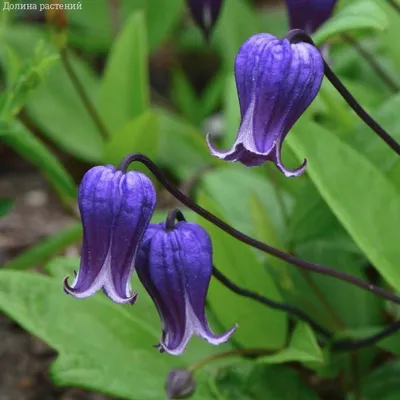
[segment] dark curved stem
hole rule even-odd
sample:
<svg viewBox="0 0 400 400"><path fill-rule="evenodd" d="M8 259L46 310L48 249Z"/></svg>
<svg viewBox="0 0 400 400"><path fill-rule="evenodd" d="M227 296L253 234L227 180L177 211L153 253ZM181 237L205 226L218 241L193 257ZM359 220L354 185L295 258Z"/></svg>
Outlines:
<svg viewBox="0 0 400 400"><path fill-rule="evenodd" d="M369 65L386 85L393 93L397 93L400 89L398 85L386 71L385 71L372 54L367 51L357 40L353 39L350 35L342 34L342 36L359 54Z"/></svg>
<svg viewBox="0 0 400 400"><path fill-rule="evenodd" d="M388 0L388 2L400 15L400 5L395 1L397 0Z"/></svg>
<svg viewBox="0 0 400 400"><path fill-rule="evenodd" d="M396 303L400 305L400 297L397 296L385 290L351 275L322 265L312 263L298 258L266 244L248 236L226 223L197 204L185 195L169 181L155 163L145 155L137 153L126 156L120 163L119 170L126 171L130 163L135 162L139 162L146 166L163 186L167 190L177 199L183 204L236 239L241 241L246 244L305 270L313 271L320 274L333 277L350 283Z"/></svg>
<svg viewBox="0 0 400 400"><path fill-rule="evenodd" d="M174 209L168 213L165 225L166 229L166 230L170 230L174 229L175 225L175 220L179 221L178 222L182 221L186 221L186 220L179 208L176 208Z"/></svg>
<svg viewBox="0 0 400 400"><path fill-rule="evenodd" d="M293 306L287 304L276 302L270 299L249 290L240 287L231 281L225 276L213 265L213 275L216 279L230 290L238 295L252 299L269 307L289 313L295 316L299 319L306 322L316 331L329 340L333 337L333 333L316 322L307 314L301 310Z"/></svg>
<svg viewBox="0 0 400 400"><path fill-rule="evenodd" d="M333 338L333 333L312 319L308 314L297 308L288 304L276 302L270 299L249 290L243 288L235 284L224 275L213 265L213 276L223 285L233 292L241 296L249 298L269 307L286 312L309 324L314 330L329 340ZM354 351L374 344L400 330L400 319L376 334L369 337L357 340L345 339L336 341L332 343L331 347L333 351ZM320 342L321 347L326 346L330 342Z"/></svg>
<svg viewBox="0 0 400 400"><path fill-rule="evenodd" d="M323 59L325 75L347 103L360 118L390 147L398 154L400 155L400 144L393 138L366 112L330 68L326 61ZM295 29L297 30L291 30L287 35L287 39L292 43L304 42L315 45L311 37L301 30Z"/></svg>
<svg viewBox="0 0 400 400"><path fill-rule="evenodd" d="M213 265L213 276L226 287L233 292L241 296L249 298L274 309L286 312L309 324L314 330L329 340L333 338L333 333L315 321L305 312L289 304L281 303L274 301L249 290L243 288L237 285L230 280L220 271ZM336 341L332 343L331 347L333 351L354 351L374 344L400 330L400 320L399 320L386 327L376 334L363 339L355 340L345 339ZM328 342L320 343L321 346L326 346Z"/></svg>
<svg viewBox="0 0 400 400"><path fill-rule="evenodd" d="M362 339L357 340L353 340L347 339L337 341L333 343L332 348L335 351L350 351L355 350L375 344L381 340L399 331L400 329L400 320L398 320L386 327L376 334Z"/></svg>

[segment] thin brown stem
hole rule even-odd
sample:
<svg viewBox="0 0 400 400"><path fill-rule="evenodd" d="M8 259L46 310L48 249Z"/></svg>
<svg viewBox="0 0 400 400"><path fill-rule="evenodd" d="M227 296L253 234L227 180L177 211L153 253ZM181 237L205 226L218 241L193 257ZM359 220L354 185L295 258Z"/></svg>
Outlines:
<svg viewBox="0 0 400 400"><path fill-rule="evenodd" d="M204 366L208 364L225 358L237 356L250 357L257 357L265 355L270 355L275 352L267 349L259 348L254 348L252 349L236 349L217 354L207 357L191 365L187 368L190 372L194 373L195 372Z"/></svg>
<svg viewBox="0 0 400 400"><path fill-rule="evenodd" d="M61 61L64 67L66 72L77 92L82 102L88 113L92 119L103 139L106 140L110 137L105 126L88 96L83 86L75 72L70 62L67 48L60 49L60 55Z"/></svg>

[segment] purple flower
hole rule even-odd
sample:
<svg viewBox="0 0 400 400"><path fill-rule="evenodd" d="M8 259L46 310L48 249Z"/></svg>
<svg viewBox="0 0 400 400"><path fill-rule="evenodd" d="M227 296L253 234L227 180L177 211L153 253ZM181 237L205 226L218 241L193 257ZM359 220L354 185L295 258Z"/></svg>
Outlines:
<svg viewBox="0 0 400 400"><path fill-rule="evenodd" d="M111 166L98 166L89 170L85 175L80 185L78 199L83 226L83 241L80 267L73 283L69 285L66 278L64 284L65 291L77 298L86 298L96 293L99 289L103 289L106 295L116 303L134 303L137 295L131 291L130 279L135 265L135 259L140 242L149 223L155 207L156 197L155 190L150 179L143 174L135 171L124 173Z"/></svg>
<svg viewBox="0 0 400 400"><path fill-rule="evenodd" d="M206 39L208 40L210 36L212 30L218 18L221 8L222 0L187 0L187 3L190 10L193 18L202 30Z"/></svg>
<svg viewBox="0 0 400 400"><path fill-rule="evenodd" d="M160 350L175 355L181 354L193 334L205 339L210 343L216 345L226 342L235 331L236 325L225 333L220 335L214 335L208 325L205 313L205 301L212 273L212 244L209 236L203 228L193 223L179 222L170 229L166 229L164 223L158 224L150 224L144 238L138 255L137 270L138 276L157 307L163 326L162 337L159 346Z"/></svg>
<svg viewBox="0 0 400 400"><path fill-rule="evenodd" d="M299 168L292 170L285 167L281 160L281 149L284 139L295 122L307 108L318 93L324 74L323 60L318 50L308 43L300 43L292 44L286 39L281 40L269 34L257 34L248 39L241 47L235 61L235 75L241 115L241 122L234 145L230 150L220 151L213 147L208 134L207 140L211 153L221 159L234 162L238 161L247 166L256 166L261 165L268 161L272 161L287 177L300 175L306 167L306 160Z"/></svg>
<svg viewBox="0 0 400 400"><path fill-rule="evenodd" d="M290 23L290 29L303 29L306 33L311 34L317 30L325 21L331 17L334 8L338 0L286 0Z"/></svg>

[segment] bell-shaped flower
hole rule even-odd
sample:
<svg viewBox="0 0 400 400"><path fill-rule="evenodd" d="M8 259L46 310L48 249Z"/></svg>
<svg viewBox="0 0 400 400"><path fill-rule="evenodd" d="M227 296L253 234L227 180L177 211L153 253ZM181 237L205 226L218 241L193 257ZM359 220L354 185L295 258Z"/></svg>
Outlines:
<svg viewBox="0 0 400 400"><path fill-rule="evenodd" d="M152 216L155 207L156 197L155 190L150 179L141 173L134 171L124 173L111 166L97 166L86 172L79 189L78 200L83 226L83 239L80 268L72 284L68 285L68 278L65 279L64 286L65 291L77 298L85 298L91 296L101 288L109 298L118 303L134 303L137 293L132 293L130 281L135 264L135 260L139 245Z"/></svg>
<svg viewBox="0 0 400 400"><path fill-rule="evenodd" d="M321 85L324 73L323 59L318 50L308 43L300 43L292 44L286 39L281 40L269 34L257 34L248 39L241 47L235 61L235 75L241 115L241 122L234 145L230 150L224 151L217 150L212 144L208 134L207 141L212 154L221 159L234 162L238 161L247 166L257 166L263 164L267 161L272 161L287 177L300 175L306 167L306 160L299 168L292 170L285 167L281 160L281 150L284 139L293 125L311 103L317 94Z"/></svg>
<svg viewBox="0 0 400 400"><path fill-rule="evenodd" d="M196 224L181 221L170 229L166 229L166 224L150 224L139 251L136 269L139 277L145 288L154 301L162 322L163 328L161 340L158 346L160 350L175 355L181 354L193 334L205 339L210 343L216 345L226 342L235 331L236 326L221 335L215 335L209 328L205 313L205 301L212 273L212 244L209 236L203 228Z"/></svg>
<svg viewBox="0 0 400 400"><path fill-rule="evenodd" d="M219 16L222 4L222 0L187 0L187 3L192 15L194 21L198 24L207 40L209 39L212 31L217 20Z"/></svg>
<svg viewBox="0 0 400 400"><path fill-rule="evenodd" d="M290 29L301 29L310 34L314 33L326 20L330 18L337 2L337 0L286 0L286 3L289 16Z"/></svg>

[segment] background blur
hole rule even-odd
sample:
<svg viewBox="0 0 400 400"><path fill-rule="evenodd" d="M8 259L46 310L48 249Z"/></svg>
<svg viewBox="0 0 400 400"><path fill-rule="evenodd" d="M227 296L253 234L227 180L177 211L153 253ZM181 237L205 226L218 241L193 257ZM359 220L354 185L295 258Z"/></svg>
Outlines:
<svg viewBox="0 0 400 400"><path fill-rule="evenodd" d="M4 98L0 123L0 266L42 274L44 265L55 257L73 261L65 270L75 269L80 245L80 231L75 202L76 186L87 169L96 164L117 162L130 151L142 152L153 158L180 188L211 209L220 212L237 227L271 244L310 260L337 267L381 285L382 270L373 263L365 243L378 232L386 232L382 221L369 220L370 216L397 207L374 198L380 190L369 171L362 172L348 154L356 153L378 166L376 170L398 190L400 165L390 152L356 117L327 82L308 113L313 119L313 130L305 123L292 131L291 136L322 138L330 133L348 145L352 152L334 151L330 145L315 148L293 142L283 150L287 166L297 166L305 156L327 168L320 184L308 176L286 181L272 164L251 171L237 165L226 167L209 156L203 134L210 131L221 148L228 148L233 142L239 122L238 106L233 76L233 61L239 47L251 34L264 31L283 37L287 30L286 8L279 0L226 0L209 46L193 22L183 0L80 0L81 8L47 16L44 10L3 10L3 0L0 6L0 83ZM330 43L329 59L335 71L367 109L395 136L400 134L399 96L379 78L342 33L350 34L378 59L386 71L400 84L399 19L384 0L365 2L335 29L321 33L319 38ZM273 278L267 285L267 294L294 302L330 328L368 329L392 321L399 312L372 295L322 277L303 276L277 261L251 252L224 239L218 242L217 232L207 225L212 232L220 265L235 264L244 271L250 263L265 264ZM0 300L0 306L19 323L0 313L0 400L98 400L112 397L67 387L73 378L54 372L55 378L64 388L54 386L49 376L49 367L56 357L57 342L47 336L46 328L17 316L21 309L11 307L18 290ZM266 339L271 349L278 349L285 345L288 317L274 311L260 319L264 309L255 307L247 322L239 322L238 344L264 345ZM348 391L350 400L354 389L348 365L338 375L299 369L299 375L322 399L343 399L343 392ZM369 350L360 354L358 383L370 380L369 373L384 362L398 360L393 355L400 347L398 340L393 344ZM89 99L96 107L111 138L104 140L104 132L94 123L57 54L68 39L68 58ZM243 303L242 307L213 308L213 318L224 327L247 315L252 303ZM177 202L158 186L158 218ZM228 387L229 379L238 383L241 378L227 374L220 376L221 387L228 399L236 398ZM350 204L353 198L355 212L338 213L330 198ZM68 330L70 316L58 313L48 321ZM267 399L316 399L310 395L280 395L278 391ZM229 305L231 300L213 289L210 302ZM37 319L46 312L53 300L49 299L32 311ZM344 214L359 221L371 221L369 228L343 222ZM318 297L322 292L327 296L332 312L327 312ZM352 178L356 170L365 186L355 188ZM339 1L336 14L356 1ZM249 280L238 272L235 278L257 285L257 276ZM400 388L398 384L390 400L400 399ZM268 398L260 396L239 394L237 398ZM383 394L367 397L388 400ZM37 334L32 337L21 325ZM358 231L368 236L359 240ZM229 255L222 256L223 249L229 249ZM324 132L315 131L317 122ZM10 4L35 4L31 1ZM253 329L255 321L262 326Z"/></svg>

